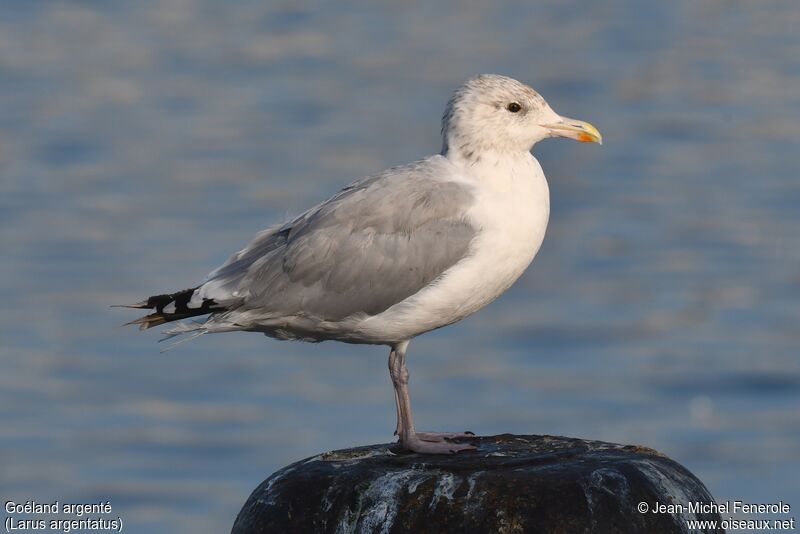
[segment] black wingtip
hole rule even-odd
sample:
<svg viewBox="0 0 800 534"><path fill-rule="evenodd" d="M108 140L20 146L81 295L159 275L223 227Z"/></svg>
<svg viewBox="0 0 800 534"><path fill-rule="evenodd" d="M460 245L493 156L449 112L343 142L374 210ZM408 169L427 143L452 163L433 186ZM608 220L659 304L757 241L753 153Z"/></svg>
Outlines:
<svg viewBox="0 0 800 534"><path fill-rule="evenodd" d="M110 305L110 307L115 308L129 308L144 309L148 309L152 307L148 304L148 299L134 304Z"/></svg>
<svg viewBox="0 0 800 534"><path fill-rule="evenodd" d="M112 305L112 307L118 307L153 310L151 313L127 323L122 326L138 325L140 330L143 330L166 323L200 315L205 315L225 310L212 299L204 299L198 308L190 308L189 304L194 293L197 288L191 288L170 294L154 295L143 301L134 304L118 305ZM165 308L174 302L174 311L166 312Z"/></svg>
<svg viewBox="0 0 800 534"><path fill-rule="evenodd" d="M155 326L169 322L170 319L165 315L158 313L154 313L136 319L124 324L123 326L139 325L139 330L145 330Z"/></svg>

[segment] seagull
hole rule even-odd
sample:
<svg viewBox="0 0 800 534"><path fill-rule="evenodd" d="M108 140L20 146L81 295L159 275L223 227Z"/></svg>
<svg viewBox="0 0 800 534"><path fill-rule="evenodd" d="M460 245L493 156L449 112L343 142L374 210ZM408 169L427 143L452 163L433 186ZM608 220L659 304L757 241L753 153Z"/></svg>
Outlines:
<svg viewBox="0 0 800 534"><path fill-rule="evenodd" d="M410 341L418 335L458 322L490 303L507 290L528 267L543 242L549 217L549 188L541 167L530 151L538 141L551 137L564 137L583 142L602 143L600 132L591 124L557 115L539 93L513 78L485 73L468 80L451 96L442 119L442 152L353 182L337 194L287 222L265 229L196 287L151 297L130 307L151 310L149 314L131 322L142 329L197 316L207 317L186 322L166 331L167 336L253 330L281 340L326 341L389 346L388 366L395 393L397 422L395 432L403 449L420 454L449 454L476 448L464 442L474 435L469 432L417 432L414 427L408 387L409 377L405 359Z"/></svg>

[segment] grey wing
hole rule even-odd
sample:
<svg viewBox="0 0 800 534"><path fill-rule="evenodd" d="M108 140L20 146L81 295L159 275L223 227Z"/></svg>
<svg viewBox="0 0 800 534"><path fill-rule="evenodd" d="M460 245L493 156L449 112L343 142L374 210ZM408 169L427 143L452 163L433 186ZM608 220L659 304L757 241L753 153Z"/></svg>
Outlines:
<svg viewBox="0 0 800 534"><path fill-rule="evenodd" d="M436 280L441 274L467 256L476 231L464 215L474 199L466 185L439 178L451 164L436 157L407 166L393 169L383 174L356 182L329 200L281 227L264 231L247 247L210 276L209 283L233 297L240 299L243 309L257 309L272 317L303 316L336 321L357 313L375 315L414 294Z"/></svg>

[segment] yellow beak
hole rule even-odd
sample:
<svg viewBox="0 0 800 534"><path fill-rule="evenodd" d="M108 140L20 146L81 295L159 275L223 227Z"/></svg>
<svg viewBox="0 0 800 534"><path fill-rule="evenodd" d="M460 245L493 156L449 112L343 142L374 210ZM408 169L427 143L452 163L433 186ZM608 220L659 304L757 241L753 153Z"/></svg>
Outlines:
<svg viewBox="0 0 800 534"><path fill-rule="evenodd" d="M590 123L574 119L564 117L558 122L542 126L550 131L551 136L565 137L582 142L595 142L602 145L602 136L598 130Z"/></svg>

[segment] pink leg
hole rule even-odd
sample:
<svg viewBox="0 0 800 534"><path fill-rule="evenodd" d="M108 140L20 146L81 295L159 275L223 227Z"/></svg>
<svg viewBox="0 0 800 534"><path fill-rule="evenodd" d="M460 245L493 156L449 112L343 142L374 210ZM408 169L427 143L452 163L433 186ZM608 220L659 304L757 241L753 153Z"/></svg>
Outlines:
<svg viewBox="0 0 800 534"><path fill-rule="evenodd" d="M405 365L405 354L408 344L407 340L394 346L390 355L389 363L390 373L394 385L397 404L398 420L398 431L401 443L404 448L413 452L432 454L452 454L464 450L476 450L474 446L448 442L447 439L462 437L472 437L468 433L417 433L414 429L408 390L409 373Z"/></svg>
<svg viewBox="0 0 800 534"><path fill-rule="evenodd" d="M401 420L400 403L396 387L394 390L396 405L396 428L393 435L399 436L401 432ZM397 352L392 348L390 352L388 363L389 368L390 376L395 376L393 371L396 364L397 356Z"/></svg>

